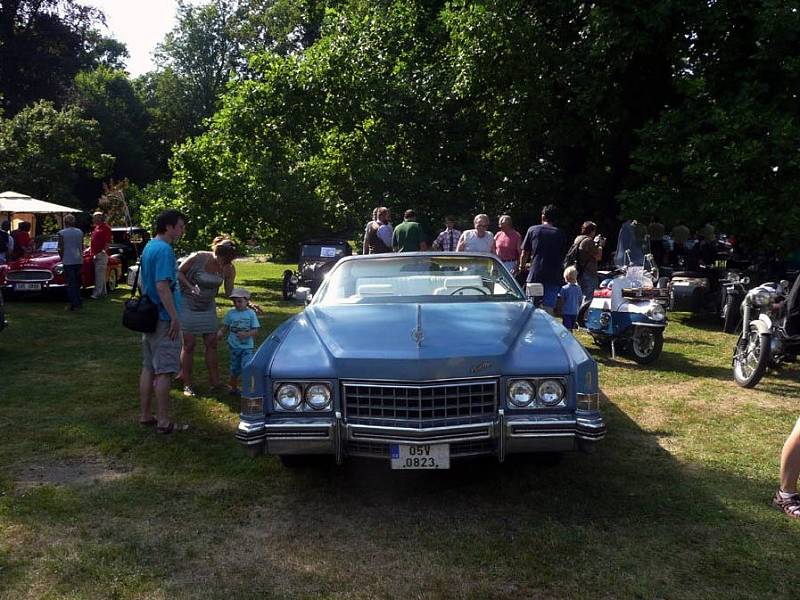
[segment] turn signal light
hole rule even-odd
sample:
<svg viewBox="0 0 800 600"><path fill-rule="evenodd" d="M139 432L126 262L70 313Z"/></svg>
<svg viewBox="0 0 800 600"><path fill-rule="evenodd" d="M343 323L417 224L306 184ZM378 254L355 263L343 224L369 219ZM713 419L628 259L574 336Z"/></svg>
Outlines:
<svg viewBox="0 0 800 600"><path fill-rule="evenodd" d="M577 393L577 402L576 407L578 410L589 411L594 411L599 410L599 393Z"/></svg>
<svg viewBox="0 0 800 600"><path fill-rule="evenodd" d="M241 397L241 414L259 414L263 412L263 397Z"/></svg>

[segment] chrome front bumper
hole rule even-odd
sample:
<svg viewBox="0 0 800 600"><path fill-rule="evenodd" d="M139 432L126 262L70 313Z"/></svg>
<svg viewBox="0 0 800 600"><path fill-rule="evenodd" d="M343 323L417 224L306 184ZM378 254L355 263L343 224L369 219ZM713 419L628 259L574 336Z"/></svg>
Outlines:
<svg viewBox="0 0 800 600"><path fill-rule="evenodd" d="M293 418L270 422L241 420L235 436L245 446L264 446L266 453L278 455L298 455L322 454L335 455L338 464L347 456L389 457L389 444L426 444L449 443L452 457L483 455L495 455L501 463L508 454L540 452L565 452L577 449L592 452L596 443L605 437L606 427L601 414L597 411L578 411L565 415L543 414L510 415L501 409L494 420L475 424L419 429L365 425L346 423L339 411L330 417Z"/></svg>

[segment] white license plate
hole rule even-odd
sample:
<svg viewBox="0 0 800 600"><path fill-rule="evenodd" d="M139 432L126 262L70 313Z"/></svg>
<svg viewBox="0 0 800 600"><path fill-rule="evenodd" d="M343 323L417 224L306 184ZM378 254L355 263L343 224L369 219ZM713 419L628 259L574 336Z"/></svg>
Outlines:
<svg viewBox="0 0 800 600"><path fill-rule="evenodd" d="M416 444L412 445L404 444L392 444L390 447L391 469L449 469L450 463L449 444Z"/></svg>
<svg viewBox="0 0 800 600"><path fill-rule="evenodd" d="M14 283L14 289L18 291L40 291L42 286L41 283Z"/></svg>

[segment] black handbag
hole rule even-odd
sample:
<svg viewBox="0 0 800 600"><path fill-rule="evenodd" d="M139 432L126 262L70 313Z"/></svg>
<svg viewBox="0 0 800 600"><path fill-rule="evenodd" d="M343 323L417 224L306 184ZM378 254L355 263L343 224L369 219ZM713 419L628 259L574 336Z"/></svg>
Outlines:
<svg viewBox="0 0 800 600"><path fill-rule="evenodd" d="M147 295L140 294L138 298L136 296L140 267L139 265L134 279L131 296L124 304L122 323L125 327L133 331L144 333L152 333L156 331L159 319L159 313L158 304L153 303Z"/></svg>

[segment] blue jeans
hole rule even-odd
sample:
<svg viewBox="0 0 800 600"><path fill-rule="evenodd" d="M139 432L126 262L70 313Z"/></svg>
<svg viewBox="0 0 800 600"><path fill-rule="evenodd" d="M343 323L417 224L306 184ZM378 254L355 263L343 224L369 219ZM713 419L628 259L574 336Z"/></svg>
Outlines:
<svg viewBox="0 0 800 600"><path fill-rule="evenodd" d="M598 287L598 278L595 276L584 274L580 274L578 278L578 283L581 289L584 301L591 300L593 296L593 291Z"/></svg>
<svg viewBox="0 0 800 600"><path fill-rule="evenodd" d="M68 300L72 309L79 308L82 306L82 302L80 294L81 278L81 264L77 264L75 265L64 265L64 271L67 282L67 294Z"/></svg>

